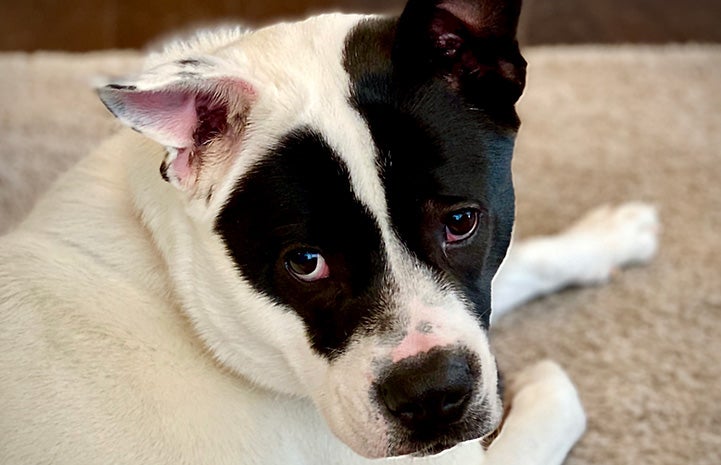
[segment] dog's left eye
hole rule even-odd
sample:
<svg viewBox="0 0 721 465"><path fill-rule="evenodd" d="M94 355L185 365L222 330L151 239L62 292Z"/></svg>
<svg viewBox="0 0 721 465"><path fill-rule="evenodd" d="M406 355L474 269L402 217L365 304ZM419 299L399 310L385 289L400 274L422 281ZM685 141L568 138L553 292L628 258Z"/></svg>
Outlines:
<svg viewBox="0 0 721 465"><path fill-rule="evenodd" d="M318 252L302 249L289 253L286 258L286 268L291 275L304 282L314 282L328 277L330 270L323 256Z"/></svg>
<svg viewBox="0 0 721 465"><path fill-rule="evenodd" d="M478 209L468 208L452 212L446 216L444 223L445 225L445 238L447 243L454 243L462 241L472 236L477 228L479 219L479 213Z"/></svg>

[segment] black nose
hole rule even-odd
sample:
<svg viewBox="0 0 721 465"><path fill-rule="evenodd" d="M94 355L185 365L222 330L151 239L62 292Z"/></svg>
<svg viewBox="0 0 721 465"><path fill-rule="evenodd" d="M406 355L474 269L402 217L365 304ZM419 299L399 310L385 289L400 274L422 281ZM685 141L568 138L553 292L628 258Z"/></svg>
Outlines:
<svg viewBox="0 0 721 465"><path fill-rule="evenodd" d="M391 414L400 420L403 425L410 429L421 430L429 428L438 428L453 423L462 417L470 400L474 382L474 374L465 354L437 349L418 356L407 358L392 366L389 372L382 380L378 387L379 396Z"/></svg>

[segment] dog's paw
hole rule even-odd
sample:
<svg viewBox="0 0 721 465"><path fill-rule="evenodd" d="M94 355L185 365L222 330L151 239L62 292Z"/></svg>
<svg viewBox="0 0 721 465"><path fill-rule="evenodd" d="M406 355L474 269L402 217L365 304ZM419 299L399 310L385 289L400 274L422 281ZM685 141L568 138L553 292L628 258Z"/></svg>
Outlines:
<svg viewBox="0 0 721 465"><path fill-rule="evenodd" d="M570 389L576 391L567 374L559 364L550 360L544 360L527 367L513 376L509 385L509 389L513 396L513 404L516 405L516 401L520 400L524 403L528 402L533 403L537 401L536 397L545 398L544 389L550 388L551 392L556 392Z"/></svg>
<svg viewBox="0 0 721 465"><path fill-rule="evenodd" d="M513 378L509 386L512 397L511 404L511 415L529 416L544 422L552 422L565 431L570 437L579 438L585 430L586 424L586 416L575 386L566 373L557 363L549 360L544 360L524 369Z"/></svg>
<svg viewBox="0 0 721 465"><path fill-rule="evenodd" d="M583 277L582 281L587 283L604 282L610 278L614 271L625 266L648 263L654 256L658 247L660 225L657 210L653 206L639 202L633 202L614 207L605 205L590 212L566 231L567 235L581 241L587 242L589 247L597 247L601 255L596 267L590 267L588 276Z"/></svg>

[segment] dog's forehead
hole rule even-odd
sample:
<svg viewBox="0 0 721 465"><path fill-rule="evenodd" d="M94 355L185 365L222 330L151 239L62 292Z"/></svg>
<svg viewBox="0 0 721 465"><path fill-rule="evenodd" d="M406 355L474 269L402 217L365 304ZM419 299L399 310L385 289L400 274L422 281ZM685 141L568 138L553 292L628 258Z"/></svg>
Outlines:
<svg viewBox="0 0 721 465"><path fill-rule="evenodd" d="M215 200L219 208L234 191L237 181L250 173L249 168L271 155L273 146L301 128L308 128L321 137L349 172L349 180L358 199L375 213L385 212L383 189L375 173L376 150L367 124L359 113L351 104L352 77L344 67L348 36L358 24L373 17L362 15L327 14L310 18L302 22L277 24L251 32L230 31L198 40L190 46L200 54L207 53L234 67L257 88L259 97L248 118L248 137L235 166L223 186L217 186ZM166 52L164 59L188 56L187 45Z"/></svg>

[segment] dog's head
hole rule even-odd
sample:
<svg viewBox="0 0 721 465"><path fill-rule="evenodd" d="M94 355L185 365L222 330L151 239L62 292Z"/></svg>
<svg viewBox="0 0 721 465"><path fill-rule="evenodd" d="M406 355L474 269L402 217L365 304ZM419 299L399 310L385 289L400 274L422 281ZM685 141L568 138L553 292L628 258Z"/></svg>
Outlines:
<svg viewBox="0 0 721 465"><path fill-rule="evenodd" d="M252 32L229 29L205 32L188 41L176 42L150 58L141 76L100 88L99 94L110 110L124 122L167 148L161 172L186 212L165 222L166 253L185 309L206 344L222 363L257 383L282 392L310 396L335 434L358 453L370 457L433 453L491 432L502 417L497 372L487 336L491 304L491 283L509 244L515 210L510 165L518 120L513 107L524 87L525 67L515 37L520 0L411 0L400 18L328 15L293 24L282 24Z"/></svg>

